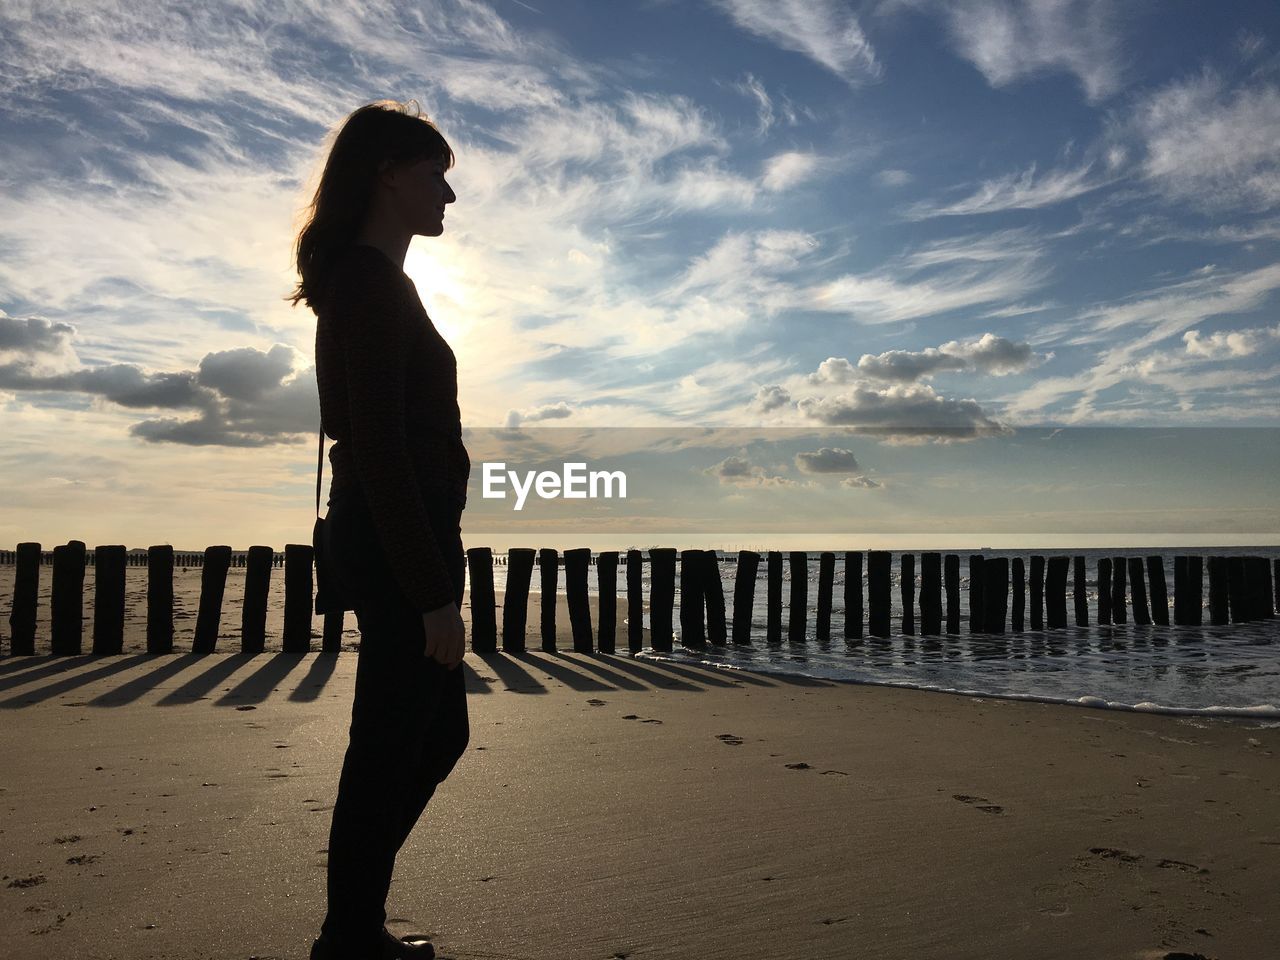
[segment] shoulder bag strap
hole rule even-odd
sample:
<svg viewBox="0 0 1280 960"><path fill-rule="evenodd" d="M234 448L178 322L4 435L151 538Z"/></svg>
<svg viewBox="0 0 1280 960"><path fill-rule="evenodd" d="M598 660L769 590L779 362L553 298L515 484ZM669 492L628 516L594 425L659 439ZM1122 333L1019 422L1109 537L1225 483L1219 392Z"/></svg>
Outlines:
<svg viewBox="0 0 1280 960"><path fill-rule="evenodd" d="M321 485L321 479L323 471L323 461L324 439L323 429L321 428L319 435L319 445L317 475L316 496L316 516L319 517L320 507Z"/></svg>

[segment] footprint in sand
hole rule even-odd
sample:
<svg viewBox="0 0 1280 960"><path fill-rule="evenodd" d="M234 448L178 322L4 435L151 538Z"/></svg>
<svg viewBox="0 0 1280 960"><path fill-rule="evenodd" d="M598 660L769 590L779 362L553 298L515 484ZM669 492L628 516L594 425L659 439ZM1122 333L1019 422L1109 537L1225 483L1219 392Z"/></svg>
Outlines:
<svg viewBox="0 0 1280 960"><path fill-rule="evenodd" d="M1205 874L1209 872L1207 868L1202 868L1194 864L1168 859L1161 859L1156 866L1160 868L1177 869L1186 872L1192 872L1200 874Z"/></svg>
<svg viewBox="0 0 1280 960"><path fill-rule="evenodd" d="M735 735L729 733L717 735L717 739L728 745L741 745L744 741L743 739Z"/></svg>
<svg viewBox="0 0 1280 960"><path fill-rule="evenodd" d="M600 699L592 698L585 701L590 705L596 706L601 705L605 705L606 701Z"/></svg>
<svg viewBox="0 0 1280 960"><path fill-rule="evenodd" d="M1143 859L1142 855L1112 848L1102 847L1093 847L1088 851L1104 859L1117 859L1123 862L1137 862Z"/></svg>
<svg viewBox="0 0 1280 960"><path fill-rule="evenodd" d="M810 765L804 762L799 762L795 763L784 764L789 769L795 769L800 770L811 769Z"/></svg>
<svg viewBox="0 0 1280 960"><path fill-rule="evenodd" d="M1003 814L1003 806L990 803L987 798L965 795L953 795L953 799L968 804L975 804L978 810L996 815Z"/></svg>

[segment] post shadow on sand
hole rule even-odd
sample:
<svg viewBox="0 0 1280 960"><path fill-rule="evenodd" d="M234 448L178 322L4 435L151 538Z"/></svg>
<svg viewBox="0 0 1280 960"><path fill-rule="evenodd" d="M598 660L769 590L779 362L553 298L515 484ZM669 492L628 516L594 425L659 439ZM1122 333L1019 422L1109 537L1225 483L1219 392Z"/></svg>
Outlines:
<svg viewBox="0 0 1280 960"><path fill-rule="evenodd" d="M83 671L39 689L18 694L0 702L0 709L14 709L51 699L69 691L142 664L154 663L154 657L142 654L126 657L112 657L110 662L89 670ZM70 662L71 669L83 661L98 662L103 658L90 656L58 657L63 662Z"/></svg>

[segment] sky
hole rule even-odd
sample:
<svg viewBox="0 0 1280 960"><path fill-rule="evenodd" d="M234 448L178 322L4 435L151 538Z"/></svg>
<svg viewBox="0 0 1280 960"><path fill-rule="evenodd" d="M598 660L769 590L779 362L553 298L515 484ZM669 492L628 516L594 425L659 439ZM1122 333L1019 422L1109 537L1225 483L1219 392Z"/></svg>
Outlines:
<svg viewBox="0 0 1280 960"><path fill-rule="evenodd" d="M416 99L457 153L445 235L413 240L404 266L459 363L459 401L474 461L464 534L468 545L732 545L734 532L764 529L780 549L949 545L1273 544L1280 541L1280 310L1280 5L1256 0L1220 5L1170 0L636 0L123 3L0 0L0 397L6 441L0 451L0 542L172 543L180 549L310 542L318 424L312 312L284 301L296 279L290 253L333 131L353 109L376 98ZM537 459L519 439L534 437L548 464L570 449L604 470L628 461L635 504L606 529L579 515L557 528L480 497L481 454L524 470Z"/></svg>

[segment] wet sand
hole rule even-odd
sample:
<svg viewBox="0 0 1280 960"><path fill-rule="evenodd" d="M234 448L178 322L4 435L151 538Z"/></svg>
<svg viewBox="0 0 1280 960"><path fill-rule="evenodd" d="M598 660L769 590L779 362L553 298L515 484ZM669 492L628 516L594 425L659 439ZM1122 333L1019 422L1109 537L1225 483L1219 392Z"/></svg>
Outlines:
<svg viewBox="0 0 1280 960"><path fill-rule="evenodd" d="M922 957L1263 957L1280 938L1274 891L1280 883L1280 729L1249 721L1142 715L650 663L621 656L540 653L536 598L529 607L529 653L465 658L472 741L401 853L387 906L393 930L430 933L441 954L461 958L577 958ZM346 737L356 656L241 654L0 659L0 932L5 957L304 958L323 914L326 834ZM571 649L561 597L559 647Z"/></svg>

